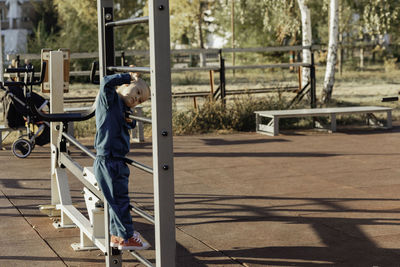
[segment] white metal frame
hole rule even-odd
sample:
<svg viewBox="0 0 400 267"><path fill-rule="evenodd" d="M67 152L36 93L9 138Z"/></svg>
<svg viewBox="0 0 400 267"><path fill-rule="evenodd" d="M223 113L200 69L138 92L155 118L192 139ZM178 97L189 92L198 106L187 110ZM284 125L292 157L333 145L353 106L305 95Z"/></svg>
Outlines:
<svg viewBox="0 0 400 267"><path fill-rule="evenodd" d="M156 267L175 267L176 244L175 233L174 189L172 127L172 118L169 28L169 5L168 0L151 0L149 4L149 18L139 18L139 20L149 21L150 49L150 68L136 68L140 70L148 69L151 76L151 95L153 143L153 169L130 159L131 165L153 174L154 190L154 217L133 206L133 211L155 224L155 243ZM76 250L93 249L97 248L105 253L106 266L122 266L122 260L121 253L117 250L109 247L109 238L108 211L107 204L98 186L91 167L82 167L68 155L66 145L67 140L81 149L91 157L96 156L66 132L66 125L60 122L51 122L51 203L62 213L60 222L55 223L55 227L61 228L75 226L80 228L80 242L71 246ZM113 0L98 0L99 50L100 78L104 77L115 62L113 47L112 40L105 39L105 19L112 19ZM51 93L50 100L50 113L63 113L63 55L61 51L50 51L49 72ZM84 217L72 204L66 168L85 185L83 191L89 218ZM154 266L150 262L135 252L131 252L139 261L147 266Z"/></svg>

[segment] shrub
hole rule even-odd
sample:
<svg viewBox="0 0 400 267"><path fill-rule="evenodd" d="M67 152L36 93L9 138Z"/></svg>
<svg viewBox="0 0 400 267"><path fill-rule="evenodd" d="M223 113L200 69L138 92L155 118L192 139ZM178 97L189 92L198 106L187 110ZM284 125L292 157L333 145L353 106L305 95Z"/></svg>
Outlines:
<svg viewBox="0 0 400 267"><path fill-rule="evenodd" d="M256 98L250 95L236 98L225 106L219 101L206 101L206 103L196 109L192 108L184 111L175 111L173 114L173 121L174 133L177 135L201 133L206 133L218 131L255 131L255 116L254 111L261 110L265 110L282 109L286 108L287 104L282 98L272 97Z"/></svg>

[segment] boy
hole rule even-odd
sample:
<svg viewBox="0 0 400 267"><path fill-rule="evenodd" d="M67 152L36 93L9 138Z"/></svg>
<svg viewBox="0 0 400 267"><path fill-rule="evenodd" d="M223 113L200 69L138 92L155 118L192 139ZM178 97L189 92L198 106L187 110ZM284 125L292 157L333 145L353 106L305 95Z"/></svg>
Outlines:
<svg viewBox="0 0 400 267"><path fill-rule="evenodd" d="M106 76L102 79L100 86L100 91L96 105L96 127L95 148L97 152L96 158L94 162L94 170L95 176L104 195L109 205L110 233L110 246L117 247L121 250L139 250L148 248L149 244L143 240L138 232L134 231L129 206L128 184L130 171L124 159L130 148L130 142L129 129L135 127L136 122L125 117L125 113L133 107L147 100L150 96L150 89L144 81L138 78L136 73L125 73Z"/></svg>

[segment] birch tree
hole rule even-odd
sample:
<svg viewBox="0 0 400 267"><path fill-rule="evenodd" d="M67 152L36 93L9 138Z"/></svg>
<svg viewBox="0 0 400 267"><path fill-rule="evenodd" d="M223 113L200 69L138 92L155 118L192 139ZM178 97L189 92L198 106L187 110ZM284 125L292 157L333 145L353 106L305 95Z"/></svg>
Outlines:
<svg viewBox="0 0 400 267"><path fill-rule="evenodd" d="M330 2L329 37L329 43L327 59L327 64L324 82L323 93L322 99L325 104L331 100L332 92L335 80L335 68L337 57L338 44L339 24L339 0L331 0Z"/></svg>
<svg viewBox="0 0 400 267"><path fill-rule="evenodd" d="M301 14L302 28L302 45L305 46L311 46L312 44L312 36L311 17L310 10L307 5L308 0L298 0L298 4L300 9ZM303 66L302 71L302 80L301 84L302 88L309 82L310 82L310 69L308 68L304 68ZM310 64L311 64L311 51L308 49L303 49L303 63Z"/></svg>

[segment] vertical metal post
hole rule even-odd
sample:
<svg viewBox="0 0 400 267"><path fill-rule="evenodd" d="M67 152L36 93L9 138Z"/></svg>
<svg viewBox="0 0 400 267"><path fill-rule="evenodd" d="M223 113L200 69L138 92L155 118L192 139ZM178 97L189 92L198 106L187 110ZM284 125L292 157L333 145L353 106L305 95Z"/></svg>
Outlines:
<svg viewBox="0 0 400 267"><path fill-rule="evenodd" d="M235 0L231 0L231 22L232 40L232 49L236 48L235 47ZM235 52L233 49L232 54L232 66L235 66ZM233 77L235 77L235 71L233 68Z"/></svg>
<svg viewBox="0 0 400 267"><path fill-rule="evenodd" d="M100 80L106 75L111 74L106 70L107 66L115 66L114 36L112 27L105 28L105 23L113 21L113 0L98 0L97 4L98 22L98 26L99 58L99 62ZM121 254L118 250L114 250L109 246L110 242L109 227L109 211L108 204L105 200L104 207L105 233L106 260L106 267L118 267L122 266L122 258Z"/></svg>
<svg viewBox="0 0 400 267"><path fill-rule="evenodd" d="M219 54L220 72L220 88L221 100L224 106L226 103L226 102L225 95L226 97L225 84L226 80L225 79L225 61L223 57L222 56L222 50L219 50Z"/></svg>
<svg viewBox="0 0 400 267"><path fill-rule="evenodd" d="M125 53L123 50L121 53L121 66L125 66Z"/></svg>
<svg viewBox="0 0 400 267"><path fill-rule="evenodd" d="M312 50L311 52L311 65L310 69L311 69L310 73L311 79L310 83L311 83L310 91L311 95L311 108L316 108L316 80L315 71L314 54Z"/></svg>
<svg viewBox="0 0 400 267"><path fill-rule="evenodd" d="M48 53L49 59L49 72L50 96L50 113L64 113L63 78L63 53L60 51L51 51ZM51 134L50 138L51 148L51 204L53 205L60 204L59 189L58 191L57 181L56 170L59 166L58 163L59 137L62 130L61 123L57 122L51 122L50 124Z"/></svg>
<svg viewBox="0 0 400 267"><path fill-rule="evenodd" d="M172 123L172 104L171 81L170 51L169 4L169 0L150 0L149 5L150 56L151 80L152 93L151 91L152 117L153 155L154 203L155 222L156 260L156 266L161 267L171 267L175 266L176 249L175 230L174 189L173 156Z"/></svg>
<svg viewBox="0 0 400 267"><path fill-rule="evenodd" d="M109 66L114 66L114 60L115 62L114 53L114 47L113 28L106 29L105 24L106 18L108 22L113 20L113 0L98 0L97 4L98 22L98 31L99 53L99 64L100 80L107 74L106 67ZM112 46L112 51L109 50ZM104 17L107 16L107 18Z"/></svg>

